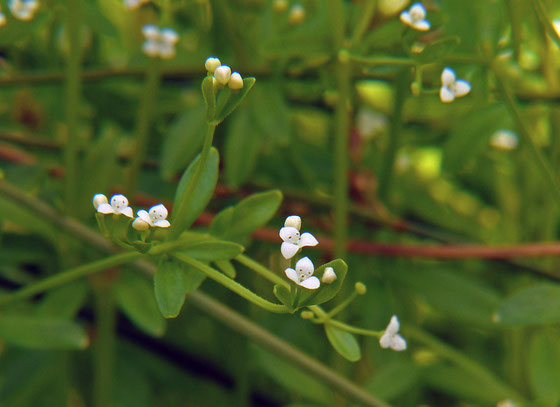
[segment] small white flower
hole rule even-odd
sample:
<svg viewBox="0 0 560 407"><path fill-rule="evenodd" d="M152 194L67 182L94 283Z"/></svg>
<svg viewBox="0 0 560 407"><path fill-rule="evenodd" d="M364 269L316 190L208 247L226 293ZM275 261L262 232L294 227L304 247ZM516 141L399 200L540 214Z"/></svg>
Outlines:
<svg viewBox="0 0 560 407"><path fill-rule="evenodd" d="M461 97L466 95L471 91L471 86L469 82L465 80L461 79L457 80L455 72L451 68L447 67L442 71L441 76L442 86L440 90L440 100L445 103L449 103L453 101L456 97Z"/></svg>
<svg viewBox="0 0 560 407"><path fill-rule="evenodd" d="M400 15L400 20L404 23L417 30L422 31L428 31L430 28L430 22L426 18L426 10L422 3L418 2L412 5L409 10L403 11Z"/></svg>
<svg viewBox="0 0 560 407"><path fill-rule="evenodd" d="M93 203L96 208L97 212L104 214L113 214L120 215L122 214L128 217L133 218L133 213L132 209L128 205L129 203L127 198L123 195L119 194L112 196L109 205L105 196L101 194L96 194L93 199Z"/></svg>
<svg viewBox="0 0 560 407"><path fill-rule="evenodd" d="M133 227L137 230L146 230L148 226L164 228L170 227L170 222L166 219L168 215L168 211L163 204L159 204L150 208L149 211L141 210L137 211L137 217L133 223Z"/></svg>
<svg viewBox="0 0 560 407"><path fill-rule="evenodd" d="M231 89L236 90L242 89L244 85L243 80L241 76L238 72L233 72L230 77L229 80L228 85Z"/></svg>
<svg viewBox="0 0 560 407"><path fill-rule="evenodd" d="M143 45L143 50L146 55L153 58L171 59L176 55L175 46L179 39L178 35L172 28L164 28L160 30L158 27L152 24L143 26L142 31L146 39Z"/></svg>
<svg viewBox="0 0 560 407"><path fill-rule="evenodd" d="M5 15L3 14L5 13L0 12L0 27L1 27L5 25L7 20Z"/></svg>
<svg viewBox="0 0 560 407"><path fill-rule="evenodd" d="M29 21L34 18L35 13L39 7L39 4L37 0L8 0L8 6L11 12L14 16L16 18L23 21Z"/></svg>
<svg viewBox="0 0 560 407"><path fill-rule="evenodd" d="M151 0L124 0L124 4L127 9L131 10L140 8L143 5L149 2Z"/></svg>
<svg viewBox="0 0 560 407"><path fill-rule="evenodd" d="M297 3L291 7L291 8L289 12L288 21L291 25L298 25L302 23L304 21L306 12L304 8L301 4Z"/></svg>
<svg viewBox="0 0 560 407"><path fill-rule="evenodd" d="M214 72L214 76L219 83L223 85L227 85L229 80L230 80L231 74L231 69L229 66L225 65L220 65L220 66L216 68Z"/></svg>
<svg viewBox="0 0 560 407"><path fill-rule="evenodd" d="M283 241L281 248L281 252L285 259L290 259L302 248L308 246L315 246L319 243L315 237L310 233L304 233L300 235L299 229L301 225L301 221L299 217L291 216L286 219L284 227L280 229L279 234Z"/></svg>
<svg viewBox="0 0 560 407"><path fill-rule="evenodd" d="M369 108L361 108L358 112L356 118L356 127L360 136L367 141L387 131L389 124L389 122L386 116Z"/></svg>
<svg viewBox="0 0 560 407"><path fill-rule="evenodd" d="M518 138L516 133L510 130L500 129L491 136L490 143L491 146L502 150L511 150L515 149L518 145Z"/></svg>
<svg viewBox="0 0 560 407"><path fill-rule="evenodd" d="M321 281L322 283L329 284L333 283L337 278L336 273L335 273L333 268L331 267L326 267L322 276Z"/></svg>
<svg viewBox="0 0 560 407"><path fill-rule="evenodd" d="M396 351L401 351L406 349L407 345L406 340L399 335L398 333L400 326L399 322L396 315L393 315L384 333L379 341L381 347L385 349L390 348Z"/></svg>
<svg viewBox="0 0 560 407"><path fill-rule="evenodd" d="M210 57L206 59L205 63L205 67L208 72L212 74L215 72L216 68L218 68L221 64L220 60L218 58L214 57Z"/></svg>
<svg viewBox="0 0 560 407"><path fill-rule="evenodd" d="M310 289L315 289L319 288L320 284L319 279L315 276L313 276L314 269L314 265L308 257L304 257L296 263L295 270L291 268L286 268L285 271L286 276L297 284L305 288Z"/></svg>

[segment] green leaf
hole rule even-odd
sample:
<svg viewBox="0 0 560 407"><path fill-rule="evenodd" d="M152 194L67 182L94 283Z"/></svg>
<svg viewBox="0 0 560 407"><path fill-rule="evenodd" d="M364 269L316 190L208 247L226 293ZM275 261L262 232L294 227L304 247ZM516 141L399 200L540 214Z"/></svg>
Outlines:
<svg viewBox="0 0 560 407"><path fill-rule="evenodd" d="M123 272L120 279L113 287L114 295L118 305L134 324L150 335L159 336L163 335L165 328L165 321L160 313L154 294L153 289L147 279L133 272Z"/></svg>
<svg viewBox="0 0 560 407"><path fill-rule="evenodd" d="M235 188L239 187L248 179L255 167L258 154L261 143L262 133L255 127L252 112L248 109L244 109L234 116L228 129L224 150L224 175L226 182Z"/></svg>
<svg viewBox="0 0 560 407"><path fill-rule="evenodd" d="M215 265L226 275L232 279L235 279L237 274L235 268L230 260L218 260L214 261Z"/></svg>
<svg viewBox="0 0 560 407"><path fill-rule="evenodd" d="M296 310L293 306L293 298L292 294L289 289L282 285L275 285L273 288L273 292L279 301L287 307L288 307L291 312L293 312Z"/></svg>
<svg viewBox="0 0 560 407"><path fill-rule="evenodd" d="M298 290L300 290L299 300L296 308L300 308L305 306L321 304L333 298L341 288L348 270L347 264L342 259L336 259L321 266L314 271L314 275L321 279L321 278L326 267L332 267L337 277L337 278L332 284L326 284L322 283L320 287L316 290L309 290L298 286Z"/></svg>
<svg viewBox="0 0 560 407"><path fill-rule="evenodd" d="M420 382L421 376L421 370L418 365L407 360L396 360L377 368L375 374L365 387L370 392L376 396L384 400L392 400L412 390Z"/></svg>
<svg viewBox="0 0 560 407"><path fill-rule="evenodd" d="M244 199L232 208L228 208L220 212L213 221L210 228L210 233L215 236L223 239L241 243L253 232L264 225L270 220L277 210L282 200L282 194L277 190L270 191L254 194Z"/></svg>
<svg viewBox="0 0 560 407"><path fill-rule="evenodd" d="M215 148L211 148L206 164L199 179L198 185L194 186L191 196L184 196L193 177L199 162L200 156L195 159L183 174L176 191L174 202L174 206L177 210L173 212L171 224L173 228L177 228L180 230L188 229L207 205L211 198L217 182L218 176L219 155Z"/></svg>
<svg viewBox="0 0 560 407"><path fill-rule="evenodd" d="M187 248L180 250L180 252L199 260L206 261L229 260L243 253L244 249L241 245L231 242L216 240L210 240L206 241L202 241L188 246Z"/></svg>
<svg viewBox="0 0 560 407"><path fill-rule="evenodd" d="M540 331L533 336L529 350L529 380L533 394L539 400L545 401L547 406L557 406L560 399L560 372L558 368L560 365L560 338L557 332L551 331Z"/></svg>
<svg viewBox="0 0 560 407"><path fill-rule="evenodd" d="M210 124L215 125L219 124L229 115L234 111L247 95L255 83L256 79L251 77L243 79L244 87L239 90L231 90L228 86L221 91L217 102L216 111L216 115Z"/></svg>
<svg viewBox="0 0 560 407"><path fill-rule="evenodd" d="M70 319L74 318L80 309L86 302L89 292L89 284L84 280L78 280L54 289L48 292L37 307L36 311L37 315L57 317L63 319Z"/></svg>
<svg viewBox="0 0 560 407"><path fill-rule="evenodd" d="M175 318L179 313L185 300L187 292L186 289L185 274L180 264L172 260L170 261L165 261L160 264L154 277L154 288L156 301L163 316L167 318Z"/></svg>
<svg viewBox="0 0 560 407"><path fill-rule="evenodd" d="M537 284L519 291L504 301L499 308L496 318L500 323L512 325L543 324L551 324L560 322L560 285L548 283Z"/></svg>
<svg viewBox="0 0 560 407"><path fill-rule="evenodd" d="M204 135L206 130L205 109L203 104L200 104L195 107L180 115L171 125L163 142L160 159L161 166L160 171L163 178L170 179L179 171L183 169L188 163L192 161L196 154L200 149L203 143Z"/></svg>
<svg viewBox="0 0 560 407"><path fill-rule="evenodd" d="M353 362L358 361L361 357L361 351L358 343L354 335L348 332L325 323L324 327L329 341L335 350L346 359Z"/></svg>
<svg viewBox="0 0 560 407"><path fill-rule="evenodd" d="M87 347L89 343L86 332L76 323L65 319L53 317L41 316L35 316L12 314L0 314L0 338L10 344L27 348L42 349L83 349Z"/></svg>
<svg viewBox="0 0 560 407"><path fill-rule="evenodd" d="M206 118L206 122L211 123L215 117L216 111L216 96L213 83L213 76L207 76L203 81L201 86L203 97L205 102Z"/></svg>

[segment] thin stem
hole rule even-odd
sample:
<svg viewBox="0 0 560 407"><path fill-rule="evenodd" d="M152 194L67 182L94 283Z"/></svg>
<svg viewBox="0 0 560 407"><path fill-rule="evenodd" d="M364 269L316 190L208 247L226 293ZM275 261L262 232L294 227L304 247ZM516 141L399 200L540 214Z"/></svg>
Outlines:
<svg viewBox="0 0 560 407"><path fill-rule="evenodd" d="M161 78L159 67L159 61L156 59L151 59L146 75L143 93L136 121L135 142L130 164L128 170L125 191L128 193L135 191L139 174L143 161L145 160L154 110L154 106L160 86Z"/></svg>
<svg viewBox="0 0 560 407"><path fill-rule="evenodd" d="M192 195L199 182L206 164L213 141L215 130L217 125L208 124L202 149L195 172L187 187L183 193L183 199L179 202L181 202L174 212L173 218L177 221L173 222L168 235L170 240L176 238L183 230L181 222L182 216L185 206Z"/></svg>
<svg viewBox="0 0 560 407"><path fill-rule="evenodd" d="M285 305L272 303L264 299L230 278L201 262L182 253L174 253L173 256L179 260L194 267L202 272L210 278L224 286L247 300L260 307L274 313L289 313L290 311Z"/></svg>
<svg viewBox="0 0 560 407"><path fill-rule="evenodd" d="M355 26L354 30L351 37L350 46L356 46L360 41L368 27L368 26L371 21L374 14L377 2L374 0L366 0L365 8L362 13L358 22Z"/></svg>
<svg viewBox="0 0 560 407"><path fill-rule="evenodd" d="M272 271L247 256L242 254L236 257L235 260L249 268L273 283L281 285L285 287L289 287L290 285L287 281L283 279Z"/></svg>
<svg viewBox="0 0 560 407"><path fill-rule="evenodd" d="M65 164L65 200L67 211L71 212L76 206L79 173L78 168L78 149L80 134L79 130L78 119L81 89L82 64L81 37L82 0L67 0L67 36L69 40L69 55L67 64L66 75L65 100L66 106L66 142L64 154Z"/></svg>
<svg viewBox="0 0 560 407"><path fill-rule="evenodd" d="M327 313L324 317L319 319L318 322L326 322L328 321L334 316L343 310L357 297L358 293L354 291L345 299L339 304Z"/></svg>
<svg viewBox="0 0 560 407"><path fill-rule="evenodd" d="M556 29L552 20L549 16L542 0L533 0L533 5L539 20L541 24L545 31L560 50L560 33Z"/></svg>
<svg viewBox="0 0 560 407"><path fill-rule="evenodd" d="M383 331L377 331L356 327L342 322L337 320L329 320L325 322L325 323L339 328L348 332L360 335L378 337L376 338L382 337Z"/></svg>
<svg viewBox="0 0 560 407"><path fill-rule="evenodd" d="M94 407L106 407L112 405L115 361L115 353L116 333L115 329L116 315L116 310L114 302L114 298L110 290L110 286L107 282L103 281L101 286L97 287L95 291L96 336L93 348L95 354L94 361L94 376L93 385Z"/></svg>
<svg viewBox="0 0 560 407"><path fill-rule="evenodd" d="M91 274L104 271L111 267L132 262L144 256L137 252L126 252L109 257L81 266L62 272L37 282L28 285L11 293L0 297L0 305L15 301L24 299L51 289L80 278Z"/></svg>
<svg viewBox="0 0 560 407"><path fill-rule="evenodd" d="M372 67L383 66L390 66L394 65L401 66L401 65L408 66L413 66L418 63L413 60L408 58L396 57L363 57L351 54L349 54L351 61Z"/></svg>

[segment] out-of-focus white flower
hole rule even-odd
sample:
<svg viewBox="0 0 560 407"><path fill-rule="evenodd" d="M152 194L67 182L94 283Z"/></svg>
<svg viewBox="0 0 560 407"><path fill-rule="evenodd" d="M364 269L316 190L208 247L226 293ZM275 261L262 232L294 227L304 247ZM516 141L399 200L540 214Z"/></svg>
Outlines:
<svg viewBox="0 0 560 407"><path fill-rule="evenodd" d="M219 59L215 57L208 57L205 62L205 67L208 72L212 74L214 74L215 70L221 65L221 63Z"/></svg>
<svg viewBox="0 0 560 407"><path fill-rule="evenodd" d="M400 20L404 23L417 30L422 31L428 31L430 28L430 22L426 18L426 10L422 3L418 2L412 5L409 10L403 11L400 15Z"/></svg>
<svg viewBox="0 0 560 407"><path fill-rule="evenodd" d="M305 19L305 17L306 13L304 8L301 4L297 3L291 7L288 17L288 22L292 25L298 25L302 23Z"/></svg>
<svg viewBox="0 0 560 407"><path fill-rule="evenodd" d="M390 348L396 351L401 351L407 349L407 344L405 340L398 333L400 326L397 316L393 315L384 333L381 337L379 341L381 347L385 349Z"/></svg>
<svg viewBox="0 0 560 407"><path fill-rule="evenodd" d="M297 216L291 216L286 219L284 227L280 229L279 234L283 241L281 248L281 252L285 259L290 259L302 248L308 246L315 246L319 243L315 237L310 233L304 233L300 235L301 219Z"/></svg>
<svg viewBox="0 0 560 407"><path fill-rule="evenodd" d="M0 10L0 27L4 26L5 25L7 20L5 15Z"/></svg>
<svg viewBox="0 0 560 407"><path fill-rule="evenodd" d="M143 45L143 50L146 55L153 58L170 59L174 57L176 53L175 50L175 46L179 39L178 35L172 28L164 28L160 29L156 26L152 24L143 26L142 31L146 39Z"/></svg>
<svg viewBox="0 0 560 407"><path fill-rule="evenodd" d="M321 281L322 283L329 284L333 283L337 278L336 273L335 273L333 268L331 267L326 267L322 276Z"/></svg>
<svg viewBox="0 0 560 407"><path fill-rule="evenodd" d="M518 142L518 137L516 133L510 130L500 129L493 134L490 139L490 145L493 147L504 150L511 150L515 149L518 145L519 141Z"/></svg>
<svg viewBox="0 0 560 407"><path fill-rule="evenodd" d="M23 21L29 21L34 18L35 13L39 7L39 4L37 0L8 0L8 6L11 12L14 16L16 18Z"/></svg>
<svg viewBox="0 0 560 407"><path fill-rule="evenodd" d="M243 80L241 76L238 72L233 72L230 77L228 83L228 85L231 89L236 90L242 89L244 85Z"/></svg>
<svg viewBox="0 0 560 407"><path fill-rule="evenodd" d="M387 130L389 122L386 116L369 108L361 108L358 112L356 118L356 127L359 133L362 138L367 140L372 139L377 135L381 134Z"/></svg>
<svg viewBox="0 0 560 407"><path fill-rule="evenodd" d="M127 9L131 10L140 8L142 5L146 4L151 0L124 0L124 4Z"/></svg>
<svg viewBox="0 0 560 407"><path fill-rule="evenodd" d="M217 82L223 85L227 85L229 80L230 80L231 74L231 68L227 65L221 65L215 69L214 74L215 79L216 78Z"/></svg>
<svg viewBox="0 0 560 407"><path fill-rule="evenodd" d="M466 95L471 91L471 86L469 82L465 80L461 79L456 80L456 75L453 69L446 67L442 72L441 77L442 85L440 89L440 100L445 103L449 103L453 101L456 97L461 97Z"/></svg>
<svg viewBox="0 0 560 407"><path fill-rule="evenodd" d="M106 197L102 194L96 194L93 198L93 204L96 209L98 213L107 214L124 215L131 218L133 217L133 213L132 209L127 205L129 204L128 200L124 195L118 194L112 196L109 204Z"/></svg>
<svg viewBox="0 0 560 407"><path fill-rule="evenodd" d="M305 288L310 289L315 289L319 288L320 284L319 279L315 276L313 276L314 269L314 265L308 257L304 257L296 263L295 270L291 268L286 268L285 271L286 276L297 284Z"/></svg>
<svg viewBox="0 0 560 407"><path fill-rule="evenodd" d="M146 230L149 226L154 227L166 228L170 227L170 222L166 219L168 215L168 211L163 204L159 204L150 208L149 211L143 210L139 210L137 213L137 217L134 221L132 225L134 229L139 230Z"/></svg>

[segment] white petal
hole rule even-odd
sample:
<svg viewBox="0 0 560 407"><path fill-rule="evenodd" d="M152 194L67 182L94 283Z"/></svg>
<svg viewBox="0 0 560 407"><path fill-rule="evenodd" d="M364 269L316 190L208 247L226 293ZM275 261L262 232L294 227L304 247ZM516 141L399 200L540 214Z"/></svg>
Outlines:
<svg viewBox="0 0 560 407"><path fill-rule="evenodd" d="M173 45L177 43L179 39L179 37L176 31L170 28L165 28L160 31L161 39L164 42L170 45Z"/></svg>
<svg viewBox="0 0 560 407"><path fill-rule="evenodd" d="M295 244L299 242L300 234L298 230L296 228L292 227L284 227L280 229L279 234L283 241Z"/></svg>
<svg viewBox="0 0 560 407"><path fill-rule="evenodd" d="M166 219L168 215L168 211L167 210L163 204L159 204L154 206L149 209L149 215L152 220L153 221Z"/></svg>
<svg viewBox="0 0 560 407"><path fill-rule="evenodd" d="M460 79L455 82L454 88L454 92L456 97L461 97L467 95L470 91L471 90L471 86L469 82L465 80Z"/></svg>
<svg viewBox="0 0 560 407"><path fill-rule="evenodd" d="M301 228L301 219L299 216L295 215L291 215L286 218L284 225L286 227L291 227L295 228L299 231Z"/></svg>
<svg viewBox="0 0 560 407"><path fill-rule="evenodd" d="M314 270L314 266L312 262L308 257L305 257L301 259L296 263L296 270L298 274L302 273L308 275L312 274Z"/></svg>
<svg viewBox="0 0 560 407"><path fill-rule="evenodd" d="M137 216L142 220L148 224L151 225L152 223L152 221L147 211L143 210L139 210L137 213Z"/></svg>
<svg viewBox="0 0 560 407"><path fill-rule="evenodd" d="M120 212L118 211L127 207L129 203L127 198L124 195L120 194L116 194L111 197L110 203L113 208L116 212Z"/></svg>
<svg viewBox="0 0 560 407"><path fill-rule="evenodd" d="M158 220L153 223L153 225L157 227L164 228L170 227L170 223L169 221L164 219L165 220Z"/></svg>
<svg viewBox="0 0 560 407"><path fill-rule="evenodd" d="M312 289L316 289L320 287L320 281L316 276L312 276L302 281L299 285L305 287L303 288Z"/></svg>
<svg viewBox="0 0 560 407"><path fill-rule="evenodd" d="M146 39L151 41L155 41L159 39L160 33L160 32L157 26L152 24L147 24L149 25L144 25L142 28L142 32Z"/></svg>
<svg viewBox="0 0 560 407"><path fill-rule="evenodd" d="M442 70L441 79L442 85L446 87L450 87L455 81L456 79L456 75L453 69L449 68L450 67L445 67L443 71Z"/></svg>
<svg viewBox="0 0 560 407"><path fill-rule="evenodd" d="M381 347L384 349L389 348L387 347L391 346L392 340L392 335L391 335L387 332L385 332L382 336L379 341Z"/></svg>
<svg viewBox="0 0 560 407"><path fill-rule="evenodd" d="M404 10L400 15L400 20L404 23L408 25L412 26L412 19L409 11Z"/></svg>
<svg viewBox="0 0 560 407"><path fill-rule="evenodd" d="M285 271L286 276L291 280L298 284L299 284L299 280L297 274L295 270L291 268L286 268Z"/></svg>
<svg viewBox="0 0 560 407"><path fill-rule="evenodd" d="M176 56L175 48L173 45L162 43L159 44L158 50L159 56L163 59L170 59Z"/></svg>
<svg viewBox="0 0 560 407"><path fill-rule="evenodd" d="M444 86L443 85L440 89L440 100L445 103L449 103L453 101L455 98L455 96L453 92L448 88Z"/></svg>
<svg viewBox="0 0 560 407"><path fill-rule="evenodd" d="M305 233L301 234L299 245L300 247L311 246L315 246L319 243L317 239L310 233Z"/></svg>
<svg viewBox="0 0 560 407"><path fill-rule="evenodd" d="M147 56L152 57L157 57L159 54L159 47L157 43L157 42L150 40L144 42L142 47L143 51Z"/></svg>
<svg viewBox="0 0 560 407"><path fill-rule="evenodd" d="M107 203L101 203L97 208L97 212L104 214L108 214L115 213L115 211L112 206Z"/></svg>
<svg viewBox="0 0 560 407"><path fill-rule="evenodd" d="M400 335L396 335L391 338L391 342L390 346L392 350L398 351L402 351L406 349L407 348L407 344L405 340Z"/></svg>
<svg viewBox="0 0 560 407"><path fill-rule="evenodd" d="M424 19L413 23L412 26L416 29L420 31L429 31L430 29L430 23L428 20Z"/></svg>
<svg viewBox="0 0 560 407"><path fill-rule="evenodd" d="M92 202L95 209L97 209L98 206L103 203L108 203L108 201L107 197L103 194L95 194L93 197Z"/></svg>
<svg viewBox="0 0 560 407"><path fill-rule="evenodd" d="M426 14L426 10L422 3L418 2L412 5L409 10L411 16L413 20L413 21L417 21L422 20L425 18Z"/></svg>
<svg viewBox="0 0 560 407"><path fill-rule="evenodd" d="M122 209L115 213L119 213L131 218L133 218L133 211L131 207L126 207Z"/></svg>
<svg viewBox="0 0 560 407"><path fill-rule="evenodd" d="M281 246L281 252L284 258L286 259L290 259L300 250L300 246L291 243L285 242L283 242Z"/></svg>
<svg viewBox="0 0 560 407"><path fill-rule="evenodd" d="M390 335L394 335L399 331L400 325L398 319L396 315L393 315L386 329L386 333L389 333Z"/></svg>
<svg viewBox="0 0 560 407"><path fill-rule="evenodd" d="M149 229L150 225L142 219L138 217L133 221L132 226L135 230L142 231Z"/></svg>

